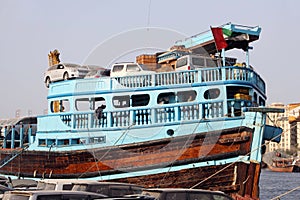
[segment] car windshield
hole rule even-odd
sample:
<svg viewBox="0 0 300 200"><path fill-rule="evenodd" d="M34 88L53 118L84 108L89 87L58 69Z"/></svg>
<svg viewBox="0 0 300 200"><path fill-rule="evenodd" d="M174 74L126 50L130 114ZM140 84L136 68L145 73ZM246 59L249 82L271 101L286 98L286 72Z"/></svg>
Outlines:
<svg viewBox="0 0 300 200"><path fill-rule="evenodd" d="M80 68L84 67L82 68L88 68L85 66L79 66L81 65L66 63L68 64L63 64L67 67L76 68L82 67Z"/></svg>
<svg viewBox="0 0 300 200"><path fill-rule="evenodd" d="M87 185L85 184L75 184L72 189L74 191L87 191Z"/></svg>
<svg viewBox="0 0 300 200"><path fill-rule="evenodd" d="M81 66L84 67L90 70L94 70L105 69L101 67L96 65L85 65Z"/></svg>
<svg viewBox="0 0 300 200"><path fill-rule="evenodd" d="M56 184L54 183L46 183L46 186L45 184L44 190L55 190Z"/></svg>
<svg viewBox="0 0 300 200"><path fill-rule="evenodd" d="M192 57L192 64L198 66L204 66L204 58L198 57Z"/></svg>
<svg viewBox="0 0 300 200"><path fill-rule="evenodd" d="M187 65L187 58L181 58L183 59L178 59L176 63L176 66L177 68Z"/></svg>
<svg viewBox="0 0 300 200"><path fill-rule="evenodd" d="M138 65L134 64L131 64L127 66L127 71L130 72L140 71L140 67L139 69Z"/></svg>
<svg viewBox="0 0 300 200"><path fill-rule="evenodd" d="M6 194L3 196L3 200L28 200L30 196L21 195L15 194Z"/></svg>

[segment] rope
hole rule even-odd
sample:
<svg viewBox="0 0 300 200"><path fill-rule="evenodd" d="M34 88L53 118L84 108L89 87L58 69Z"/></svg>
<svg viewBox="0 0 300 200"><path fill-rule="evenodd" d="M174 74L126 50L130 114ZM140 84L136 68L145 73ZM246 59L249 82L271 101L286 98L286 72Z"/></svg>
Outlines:
<svg viewBox="0 0 300 200"><path fill-rule="evenodd" d="M150 19L151 7L151 0L149 0L148 9L147 23L147 29L149 30L150 23Z"/></svg>
<svg viewBox="0 0 300 200"><path fill-rule="evenodd" d="M101 173L98 166L98 163L100 161L106 156L117 143L129 130L131 127L135 125L136 124L133 124L129 126L122 134L114 143L101 157L101 158L98 159L98 162L97 162L95 158L95 163L91 166L83 173L77 178L80 178L87 172L96 165L97 165L98 171L101 178ZM93 150L94 158L96 157L94 153L94 152Z"/></svg>
<svg viewBox="0 0 300 200"><path fill-rule="evenodd" d="M299 189L300 189L300 186L297 187L292 189L282 194L271 199L272 200L280 200L280 198L290 193Z"/></svg>
<svg viewBox="0 0 300 200"><path fill-rule="evenodd" d="M248 155L246 155L244 156L238 160L226 166L220 170L216 172L210 176L203 180L191 187L189 188L192 189L200 185L204 182L208 180L213 177L219 173L223 171L237 162L246 156ZM249 154L252 152L247 153Z"/></svg>
<svg viewBox="0 0 300 200"><path fill-rule="evenodd" d="M253 152L257 151L258 150L262 147L266 145L267 143L265 143L260 146L261 147L256 148L245 155L239 159L233 162L216 172L203 180L191 187L189 188L192 189L200 185L206 181L210 179L221 172L238 162L240 161L247 156L248 156ZM273 140L285 133L286 132L282 132L281 134L276 136L271 139L272 140ZM270 141L267 142L269 143Z"/></svg>
<svg viewBox="0 0 300 200"><path fill-rule="evenodd" d="M175 158L172 162L168 170L165 174L161 181L160 182L159 187L161 184L165 179L168 173L169 173L175 162L176 161L179 154L179 152L180 152L184 151L185 148L188 143L189 140L190 142L190 138L194 135L192 134L190 134L190 135L183 146L180 151L178 151L178 153ZM195 131L198 127L200 124L200 122L203 120L199 120L199 121L195 127L193 131L194 134L195 132Z"/></svg>

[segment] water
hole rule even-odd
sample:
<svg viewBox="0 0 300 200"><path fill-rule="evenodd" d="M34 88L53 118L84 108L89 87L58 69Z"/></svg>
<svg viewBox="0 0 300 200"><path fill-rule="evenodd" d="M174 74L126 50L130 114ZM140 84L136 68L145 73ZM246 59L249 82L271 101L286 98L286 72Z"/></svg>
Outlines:
<svg viewBox="0 0 300 200"><path fill-rule="evenodd" d="M300 173L289 173L273 172L267 169L263 169L261 173L260 180L260 199L263 200L269 200L285 193L295 188L300 187L300 177ZM280 198L280 200L295 200L300 199L300 188L299 189L288 194Z"/></svg>

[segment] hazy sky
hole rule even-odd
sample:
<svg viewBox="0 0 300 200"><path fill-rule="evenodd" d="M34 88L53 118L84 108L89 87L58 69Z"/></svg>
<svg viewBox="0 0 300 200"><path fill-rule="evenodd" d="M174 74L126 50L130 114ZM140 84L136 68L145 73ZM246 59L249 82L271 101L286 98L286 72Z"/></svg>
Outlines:
<svg viewBox="0 0 300 200"><path fill-rule="evenodd" d="M84 63L95 48L117 35L129 31L147 27L154 27L191 36L206 30L211 26L217 26L230 22L243 25L260 26L262 30L260 39L252 44L254 48L250 56L250 62L255 69L264 79L267 85L268 104L275 102L291 103L300 101L298 90L300 83L300 65L297 61L299 54L300 39L299 35L300 29L300 0L254 0L248 1L232 0L224 1L218 0L214 1L192 0L181 1L171 0L119 0L53 0L49 1L37 0L0 0L0 91L1 95L0 118L14 117L16 110L20 110L22 115L27 115L29 110L34 114L42 114L47 104L47 91L43 82L43 74L48 66L48 59L47 55L51 50L58 49L61 53L62 62ZM119 48L115 45L107 51L115 51Z"/></svg>

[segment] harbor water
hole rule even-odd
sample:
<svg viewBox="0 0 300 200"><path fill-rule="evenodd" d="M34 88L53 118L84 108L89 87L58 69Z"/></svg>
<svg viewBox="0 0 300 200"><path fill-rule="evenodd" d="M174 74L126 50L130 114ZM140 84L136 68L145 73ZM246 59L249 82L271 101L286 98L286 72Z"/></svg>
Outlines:
<svg viewBox="0 0 300 200"><path fill-rule="evenodd" d="M261 173L260 180L260 199L263 200L269 200L284 194L289 193L285 195L280 197L280 200L293 200L300 199L300 173L289 173L273 172L267 169L263 169ZM291 190L295 189L298 188L297 190L291 191Z"/></svg>

